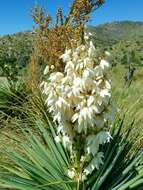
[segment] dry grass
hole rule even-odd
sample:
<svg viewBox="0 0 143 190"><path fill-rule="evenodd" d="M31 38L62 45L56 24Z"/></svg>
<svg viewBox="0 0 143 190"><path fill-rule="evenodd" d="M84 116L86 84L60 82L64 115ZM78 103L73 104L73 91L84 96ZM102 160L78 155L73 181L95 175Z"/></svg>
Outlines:
<svg viewBox="0 0 143 190"><path fill-rule="evenodd" d="M143 67L136 67L136 72L135 70L133 81L130 87L128 88L125 86L124 81L124 76L128 69L123 66L119 66L112 69L112 75L113 93L114 100L117 104L120 109L120 113L118 113L122 115L124 114L126 115L125 124L127 126L134 120L135 120L134 127L131 134L131 138L134 138L136 143L135 148L140 147L143 145L143 86L142 88L143 80Z"/></svg>

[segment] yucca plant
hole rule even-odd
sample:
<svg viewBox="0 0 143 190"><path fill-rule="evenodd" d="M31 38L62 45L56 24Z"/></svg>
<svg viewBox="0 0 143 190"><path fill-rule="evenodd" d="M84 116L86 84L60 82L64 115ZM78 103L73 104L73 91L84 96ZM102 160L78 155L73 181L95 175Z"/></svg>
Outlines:
<svg viewBox="0 0 143 190"><path fill-rule="evenodd" d="M81 27L81 39L77 45L71 47L64 45L60 53L53 56L57 63L59 61L65 65L64 72L59 69L57 73L50 71L55 65L47 66L44 71L44 79L40 85L40 89L43 94L43 101L37 93L33 101L32 107L27 109L33 113L29 115L28 121L33 119L32 124L37 129L32 132L28 129L22 130L24 135L24 141L14 138L19 147L19 151L7 151L6 154L13 161L9 164L1 164L1 168L5 171L1 173L0 179L1 189L6 188L20 190L66 190L119 190L140 188L142 184L142 167L141 163L142 151L141 149L135 151L131 156L129 154L134 142L128 139L133 123L129 126L127 131L122 130L124 123L124 119L116 121L112 129L110 127L113 120L114 105L112 104L110 88L111 89L110 81L107 74L110 67L109 61L112 56L106 50L100 58L96 53L96 49L89 37L92 36L85 31L83 26L89 12L90 13L95 5L99 6L102 1L98 4L94 3L95 1L77 0L73 5L73 11L71 13L74 17L74 24L78 21L84 21L79 23ZM43 32L44 26L47 31L47 21L48 17L45 24L40 22L40 27ZM61 10L58 14L58 18L61 17L62 24ZM49 51L53 53L54 48ZM37 19L42 18L38 15ZM17 109L18 105L13 106ZM57 33L57 27L55 32Z"/></svg>
<svg viewBox="0 0 143 190"><path fill-rule="evenodd" d="M3 82L0 86L0 111L6 118L9 117L19 117L22 112L20 112L20 110L23 105L27 100L28 94L28 92L27 92L23 82L19 79L14 86L14 89L9 82L8 82L5 78L6 82Z"/></svg>
<svg viewBox="0 0 143 190"><path fill-rule="evenodd" d="M74 189L74 182L70 180L67 176L67 170L70 165L70 160L68 154L65 150L60 144L56 144L54 140L54 132L51 123L49 124L53 133L52 135L45 127L45 126L41 121L37 121L37 125L40 132L40 136L34 135L30 132L27 134L23 131L25 135L27 143L20 141L16 140L22 151L22 154L17 153L12 151L7 153L12 160L13 161L12 166L2 165L1 167L7 170L9 173L2 174L0 178L1 186L14 189L31 190L50 189L48 190L65 189L70 190Z"/></svg>
<svg viewBox="0 0 143 190"><path fill-rule="evenodd" d="M39 132L35 134L31 133L28 129L28 133L23 130L25 137L24 141L16 139L15 140L18 145L20 149L20 153L13 151L7 151L6 153L11 160L12 160L11 164L1 164L1 169L5 169L5 172L1 172L0 177L0 181L1 189L7 188L11 189L28 190L58 190L72 190L76 189L87 190L114 190L141 189L143 182L142 180L143 176L143 167L141 164L141 158L143 154L142 150L137 150L133 155L129 156L128 154L134 142L129 142L128 138L130 130L123 134L122 129L124 125L124 120L118 120L115 124L113 128L111 133L113 137L110 143L105 144L101 148L104 153L104 159L103 164L98 170L94 170L91 175L89 175L85 181L81 182L78 188L78 183L75 179L71 180L67 175L68 169L72 167L72 165L69 153L60 143L56 143L54 137L55 137L54 126L53 122L50 122L49 118L47 117L44 122L40 119L35 122ZM132 128L133 123L128 127Z"/></svg>
<svg viewBox="0 0 143 190"><path fill-rule="evenodd" d="M142 186L143 185L142 181L143 173L141 168L143 167L141 164L141 159L143 154L143 150L140 149L135 151L132 155L129 156L129 153L134 143L129 140L129 135L133 127L133 123L132 122L130 126L128 126L128 131L125 133L121 132L124 126L124 119L121 120L117 120L119 121L115 124L111 133L113 137L113 138L110 143L107 144L102 147L104 152L104 163L101 168L97 171L96 172L94 171L89 178L91 180L87 180L87 187L89 187L89 189L96 190L111 190L109 189L115 190L136 189ZM140 167L140 172L139 170Z"/></svg>

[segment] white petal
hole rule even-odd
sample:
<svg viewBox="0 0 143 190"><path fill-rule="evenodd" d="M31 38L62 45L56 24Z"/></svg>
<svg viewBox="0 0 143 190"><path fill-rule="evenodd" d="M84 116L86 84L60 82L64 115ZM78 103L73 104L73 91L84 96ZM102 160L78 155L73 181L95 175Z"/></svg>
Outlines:
<svg viewBox="0 0 143 190"><path fill-rule="evenodd" d="M56 142L57 143L61 142L61 138L58 136L57 136L54 138Z"/></svg>
<svg viewBox="0 0 143 190"><path fill-rule="evenodd" d="M108 89L104 89L100 91L100 96L103 97L107 96L110 97L111 95Z"/></svg>
<svg viewBox="0 0 143 190"><path fill-rule="evenodd" d="M55 72L57 73L52 73L49 78L51 81L52 82L60 82L60 80L64 77L63 73L59 72Z"/></svg>
<svg viewBox="0 0 143 190"><path fill-rule="evenodd" d="M49 67L48 64L44 70L44 75L47 75L49 71Z"/></svg>
<svg viewBox="0 0 143 190"><path fill-rule="evenodd" d="M103 70L107 71L110 67L110 66L109 62L103 59L100 61L100 65Z"/></svg>
<svg viewBox="0 0 143 190"><path fill-rule="evenodd" d="M73 123L77 120L78 120L78 115L79 117L78 113L75 113L72 118L73 119L71 119Z"/></svg>
<svg viewBox="0 0 143 190"><path fill-rule="evenodd" d="M111 57L111 53L107 51L105 51L105 54L107 57Z"/></svg>
<svg viewBox="0 0 143 190"><path fill-rule="evenodd" d="M72 170L68 170L68 174L69 178L73 179L75 176L75 172Z"/></svg>

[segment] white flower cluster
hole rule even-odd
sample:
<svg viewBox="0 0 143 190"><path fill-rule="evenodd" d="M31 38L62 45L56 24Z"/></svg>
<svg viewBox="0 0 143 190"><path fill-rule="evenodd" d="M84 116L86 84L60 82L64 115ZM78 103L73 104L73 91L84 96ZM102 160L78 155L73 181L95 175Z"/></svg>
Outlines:
<svg viewBox="0 0 143 190"><path fill-rule="evenodd" d="M96 50L93 44L89 39L89 35L85 35L85 44L81 45L74 49L70 49L66 50L64 54L60 57L65 63L64 73L56 72L49 74L47 81L42 82L43 93L46 95L46 102L49 112L53 114L54 121L58 121L59 127L57 132L61 134L62 138L61 137L57 138L58 143L61 140L65 146L72 148L73 143L73 139L75 139L76 134L84 134L86 137L86 145L85 150L86 154L91 154L95 157L97 153L98 155L99 145L109 141L110 135L106 129L107 122L108 108L109 103L111 94L110 93L111 86L107 76L108 70L110 67L109 63L110 53L106 51L104 55L101 59L97 59ZM48 65L44 71L44 75L48 73ZM90 173L86 171L87 174Z"/></svg>

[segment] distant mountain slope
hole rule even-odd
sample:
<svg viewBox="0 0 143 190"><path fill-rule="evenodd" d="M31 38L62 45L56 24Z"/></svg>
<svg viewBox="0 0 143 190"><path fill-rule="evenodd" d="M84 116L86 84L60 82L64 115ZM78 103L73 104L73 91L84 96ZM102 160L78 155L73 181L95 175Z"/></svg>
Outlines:
<svg viewBox="0 0 143 190"><path fill-rule="evenodd" d="M136 38L143 37L143 22L125 21L115 21L117 22L106 23L101 25L95 26L88 26L89 31L93 33L93 37L98 40L100 41L100 40L104 42L109 41L107 42L115 43L121 40L132 40L132 38ZM31 38L32 34L32 32L20 32L12 35L0 36L0 46L2 43L2 41L8 41L9 38L15 38L23 40L29 38Z"/></svg>
<svg viewBox="0 0 143 190"><path fill-rule="evenodd" d="M123 21L121 22L116 22L108 23L97 26L89 26L88 29L93 35L93 40L96 46L100 49L106 49L110 50L112 54L114 59L114 63L112 64L116 64L120 63L125 64L131 62L143 65L143 22ZM5 63L17 62L19 65L23 65L24 66L28 63L30 55L32 51L32 45L34 34L35 33L29 32L20 32L12 35L8 35L1 37L0 38L0 64Z"/></svg>
<svg viewBox="0 0 143 190"><path fill-rule="evenodd" d="M95 46L101 49L107 49L111 52L113 59L111 60L113 60L112 64L114 65L119 64L128 64L139 65L143 65L143 22L123 21L121 22L114 22L101 25L97 26L89 26L89 30L93 35L93 39Z"/></svg>
<svg viewBox="0 0 143 190"><path fill-rule="evenodd" d="M132 40L132 38L143 38L143 22L124 21L123 21L119 22L117 22L107 23L102 25L94 26L89 26L89 30L93 33L94 38L95 38L99 44L103 42L106 45L111 44L111 45L116 43L121 40Z"/></svg>
<svg viewBox="0 0 143 190"><path fill-rule="evenodd" d="M31 52L32 52L32 44L33 38L31 32L20 32L12 35L8 35L1 37L0 38L0 69L2 68L2 71L5 66L14 66L15 64L21 66L21 67L25 67L29 61ZM1 70L0 70L0 74L2 73Z"/></svg>

